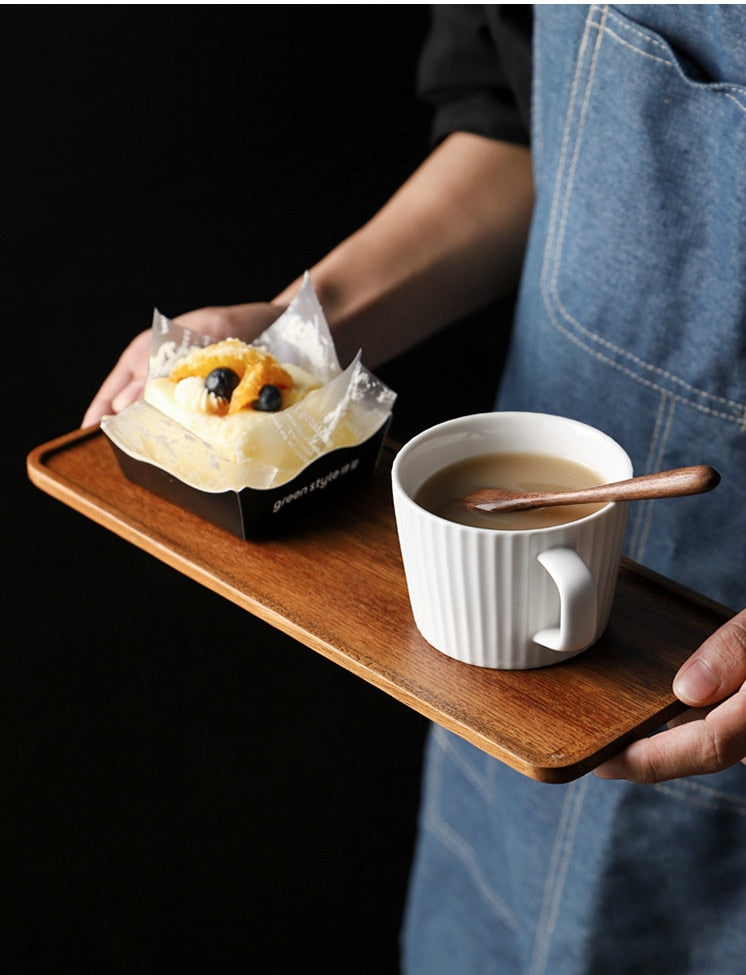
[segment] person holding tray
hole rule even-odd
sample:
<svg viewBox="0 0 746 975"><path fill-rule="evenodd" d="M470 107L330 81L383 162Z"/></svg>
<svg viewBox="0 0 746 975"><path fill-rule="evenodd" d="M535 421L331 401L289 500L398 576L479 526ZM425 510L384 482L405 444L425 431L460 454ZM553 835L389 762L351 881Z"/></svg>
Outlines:
<svg viewBox="0 0 746 975"><path fill-rule="evenodd" d="M677 504L641 502L631 516L626 551L629 557L736 610L746 605L746 66L746 7L739 5L554 6L436 6L419 67L419 91L434 106L433 152L378 214L310 269L343 362L361 346L372 367L520 285L510 345L495 408L560 413L603 429L628 449L637 473L701 462L714 464L723 477L704 521ZM710 637L678 671L673 690L692 709L670 727L635 743L591 774L565 785L545 785L524 777L436 726L428 739L419 828L402 939L404 973L495 973L728 975L746 970L746 609ZM272 301L194 310L176 320L217 337L257 335L279 315L300 287L300 276ZM125 407L140 394L147 366L148 331L134 338L90 405L84 426Z"/></svg>

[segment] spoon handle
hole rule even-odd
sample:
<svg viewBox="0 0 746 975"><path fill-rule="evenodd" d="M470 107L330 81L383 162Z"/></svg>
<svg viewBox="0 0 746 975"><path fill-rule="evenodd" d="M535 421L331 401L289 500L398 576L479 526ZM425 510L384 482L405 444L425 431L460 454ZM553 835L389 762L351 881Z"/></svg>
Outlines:
<svg viewBox="0 0 746 975"><path fill-rule="evenodd" d="M720 474L711 467L704 465L695 465L636 477L626 480L584 488L542 493L515 494L487 489L475 492L464 499L467 505L483 511L520 510L557 505L609 501L624 501L690 495L706 492L716 487L720 480Z"/></svg>

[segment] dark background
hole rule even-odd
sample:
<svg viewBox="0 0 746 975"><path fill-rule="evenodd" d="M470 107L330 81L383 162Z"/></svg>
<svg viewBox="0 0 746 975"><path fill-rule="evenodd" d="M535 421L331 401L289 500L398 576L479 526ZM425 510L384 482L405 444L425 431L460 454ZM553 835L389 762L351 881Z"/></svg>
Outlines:
<svg viewBox="0 0 746 975"><path fill-rule="evenodd" d="M96 388L130 337L149 325L154 304L171 317L189 308L271 297L375 211L426 154L429 114L414 96L415 64L428 21L427 6L49 6L4 8L4 266L5 428L10 445L3 510L4 598L2 656L4 787L3 972L49 972L68 967L80 972L231 971L251 965L261 972L397 972L397 940L414 833L425 721L395 701L51 499L27 482L24 457L33 447L76 428ZM500 349L483 316L462 323L377 372L399 393L392 433L400 441L434 421L491 405L492 389L480 373ZM481 342L477 358L460 355L465 342Z"/></svg>

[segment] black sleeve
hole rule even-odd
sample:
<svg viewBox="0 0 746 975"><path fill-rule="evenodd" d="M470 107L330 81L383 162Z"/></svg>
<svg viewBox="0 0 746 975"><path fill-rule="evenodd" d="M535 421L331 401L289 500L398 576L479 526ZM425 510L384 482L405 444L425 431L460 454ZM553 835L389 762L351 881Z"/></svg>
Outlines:
<svg viewBox="0 0 746 975"><path fill-rule="evenodd" d="M453 131L464 131L525 145L529 144L530 110L532 9L530 5L432 5L431 21L418 66L417 85L419 97L434 107L432 140L435 144Z"/></svg>

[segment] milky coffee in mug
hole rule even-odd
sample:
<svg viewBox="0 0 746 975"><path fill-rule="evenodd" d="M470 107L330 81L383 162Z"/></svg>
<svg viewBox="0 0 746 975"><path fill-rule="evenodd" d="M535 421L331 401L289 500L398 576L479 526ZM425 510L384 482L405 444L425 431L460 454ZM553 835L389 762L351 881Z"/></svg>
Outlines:
<svg viewBox="0 0 746 975"><path fill-rule="evenodd" d="M593 470L574 461L552 455L515 452L482 455L460 461L439 471L426 480L415 496L415 502L440 517L467 525L495 530L521 530L549 526L580 519L602 507L604 503L596 503L556 506L516 511L488 512L467 508L459 499L478 489L495 487L525 493L556 491L594 486L604 483L604 479Z"/></svg>
<svg viewBox="0 0 746 975"><path fill-rule="evenodd" d="M444 422L417 435L399 450L392 468L392 486L397 529L414 621L424 638L438 650L463 662L500 669L523 669L551 665L588 649L604 631L610 614L627 518L628 503L595 504L521 513L529 521L495 526L506 515L476 514L477 523L462 512L438 511L439 503L482 486L512 487L503 477L493 480L493 464L509 467L526 490L573 486L573 478L601 483L623 480L633 476L631 461L621 446L601 431L568 418L536 413L496 412L463 417ZM474 484L474 477L486 477L488 481Z"/></svg>

